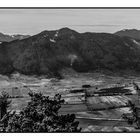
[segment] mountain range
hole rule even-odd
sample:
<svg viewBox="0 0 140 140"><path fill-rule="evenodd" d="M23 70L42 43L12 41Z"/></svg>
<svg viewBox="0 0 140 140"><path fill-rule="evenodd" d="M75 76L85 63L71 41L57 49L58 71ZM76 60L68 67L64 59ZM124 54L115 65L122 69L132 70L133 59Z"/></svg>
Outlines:
<svg viewBox="0 0 140 140"><path fill-rule="evenodd" d="M28 37L23 39L14 40L9 42L4 42L0 44L0 74L10 74L16 71L25 74L29 75L33 74L40 75L45 74L51 77L54 76L60 76L60 70L67 68L71 68L78 72L93 72L91 71L106 69L114 72L121 70L129 70L127 69L138 71L140 70L140 42L138 38L118 34L118 33L113 34L107 33L92 33L88 32L84 33L79 33L75 31L68 28L64 28L57 30L47 31L47 30L33 36Z"/></svg>
<svg viewBox="0 0 140 140"><path fill-rule="evenodd" d="M15 40L20 40L30 37L29 35L22 35L18 34L14 35L9 35L1 33L0 34L0 42L9 42Z"/></svg>
<svg viewBox="0 0 140 140"><path fill-rule="evenodd" d="M114 34L118 35L122 37L125 36L129 37L140 40L140 30L134 29L125 29L120 31L119 31Z"/></svg>

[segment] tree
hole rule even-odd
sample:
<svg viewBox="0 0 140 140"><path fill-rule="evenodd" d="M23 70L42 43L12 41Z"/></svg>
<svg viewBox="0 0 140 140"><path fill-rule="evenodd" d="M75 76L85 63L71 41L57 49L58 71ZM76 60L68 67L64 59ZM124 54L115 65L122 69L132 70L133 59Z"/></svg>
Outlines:
<svg viewBox="0 0 140 140"><path fill-rule="evenodd" d="M140 116L138 115L140 115L139 111L140 109L139 108L135 106L135 104L130 101L128 101L128 105L130 106L130 110L132 111L131 116L126 115L128 114L123 114L122 117L123 119L127 120L128 124L132 125L135 124L135 128L138 129L140 129Z"/></svg>
<svg viewBox="0 0 140 140"><path fill-rule="evenodd" d="M7 109L9 106L11 102L11 100L8 100L9 96L7 92L3 91L2 94L1 96L0 94L0 119L7 113Z"/></svg>
<svg viewBox="0 0 140 140"><path fill-rule="evenodd" d="M81 130L82 129L78 127L79 122L75 121L75 114L59 115L59 110L64 102L65 101L61 99L61 95L57 94L54 97L54 99L50 99L48 96L44 96L40 93L36 93L30 92L29 95L31 98L31 100L26 107L17 114L16 112L10 113L8 113L3 117L2 122L7 122L7 125L3 127L2 132L80 132Z"/></svg>
<svg viewBox="0 0 140 140"><path fill-rule="evenodd" d="M136 102L139 106L140 102L139 104L140 100L140 89L138 85L134 82L133 83L134 89L135 89L138 97L137 98L137 102Z"/></svg>

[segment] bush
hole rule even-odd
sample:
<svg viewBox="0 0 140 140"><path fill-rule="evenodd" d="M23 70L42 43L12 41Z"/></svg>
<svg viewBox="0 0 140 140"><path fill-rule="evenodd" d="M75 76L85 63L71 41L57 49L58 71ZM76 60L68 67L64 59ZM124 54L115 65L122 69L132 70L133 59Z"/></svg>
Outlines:
<svg viewBox="0 0 140 140"><path fill-rule="evenodd" d="M64 102L65 101L61 99L61 95L57 94L54 97L54 99L50 99L49 97L44 96L40 93L35 93L31 92L29 94L31 98L31 100L26 107L17 114L16 112L11 113L7 113L3 118L2 120L3 124L4 128L3 126L2 132L80 132L82 128L78 128L78 126L79 122L75 121L75 114L59 115L59 110Z"/></svg>

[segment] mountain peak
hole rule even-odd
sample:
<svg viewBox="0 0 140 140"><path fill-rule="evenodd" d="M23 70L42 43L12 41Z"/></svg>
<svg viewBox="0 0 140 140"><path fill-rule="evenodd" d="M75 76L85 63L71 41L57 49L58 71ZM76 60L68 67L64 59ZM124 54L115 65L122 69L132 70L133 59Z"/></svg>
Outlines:
<svg viewBox="0 0 140 140"><path fill-rule="evenodd" d="M67 27L65 27L60 29L59 28L59 32L63 32L66 33L64 32L70 33L68 32L73 33L71 32L77 33L77 32Z"/></svg>

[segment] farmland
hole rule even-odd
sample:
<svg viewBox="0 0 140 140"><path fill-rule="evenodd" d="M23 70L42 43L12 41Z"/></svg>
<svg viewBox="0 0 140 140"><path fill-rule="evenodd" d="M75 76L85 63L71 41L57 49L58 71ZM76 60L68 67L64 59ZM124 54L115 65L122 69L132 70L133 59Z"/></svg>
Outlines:
<svg viewBox="0 0 140 140"><path fill-rule="evenodd" d="M140 78L135 75L134 76L124 75L119 76L107 74L99 73L80 73L78 74L73 72L68 74L64 72L64 78L59 80L54 78L50 79L46 79L45 76L40 77L32 76L27 76L19 74L15 74L10 77L4 76L0 76L0 81L1 85L0 90L2 91L4 90L8 92L11 97L12 103L8 110L14 110L18 111L25 107L30 99L28 95L29 90L40 91L45 95L50 97L51 99L56 93L60 93L65 102L60 110L60 114L65 114L72 113L76 114L76 118L80 123L79 125L83 128L82 131L87 132L118 131L116 132L125 131L136 131L132 126L128 125L126 121L122 119L122 113L131 113L128 104L127 106L128 99L135 103L137 96L132 84L134 80L139 85ZM87 88L83 88L82 85L91 85ZM116 88L113 93L111 87Z"/></svg>

